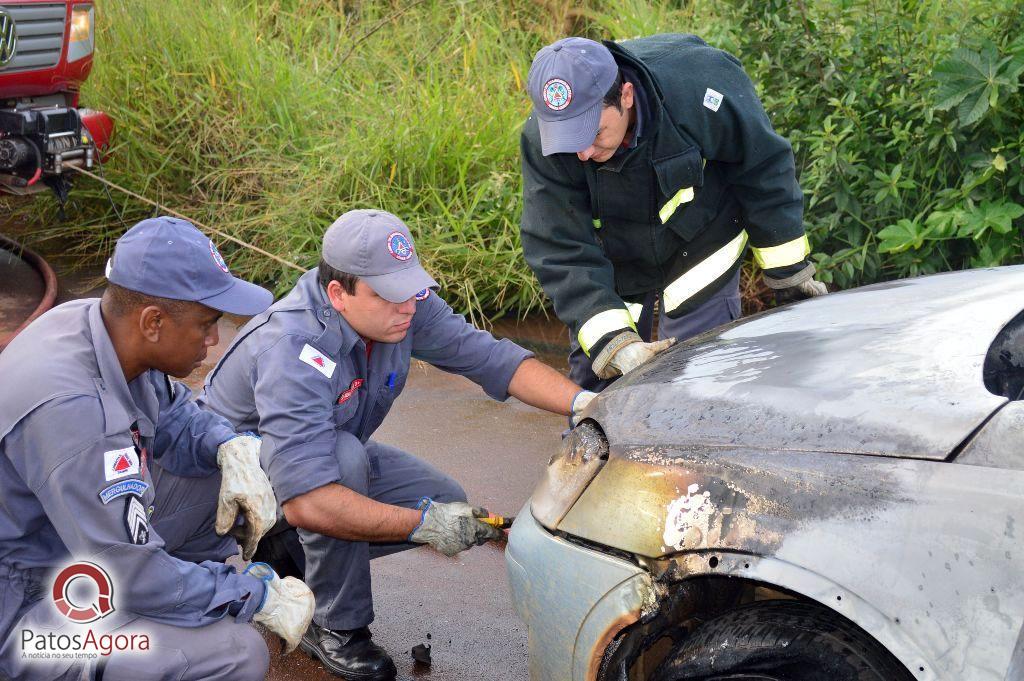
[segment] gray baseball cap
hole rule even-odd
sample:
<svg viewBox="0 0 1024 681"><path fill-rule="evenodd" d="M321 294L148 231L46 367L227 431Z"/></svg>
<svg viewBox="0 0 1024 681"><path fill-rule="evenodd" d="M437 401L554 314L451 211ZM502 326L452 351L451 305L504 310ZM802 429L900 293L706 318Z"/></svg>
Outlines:
<svg viewBox="0 0 1024 681"><path fill-rule="evenodd" d="M559 153L574 153L585 150L594 142L599 128L603 97L615 81L619 68L607 47L592 40L569 36L543 48L535 56L528 75L528 89L538 121L543 156Z"/></svg>
<svg viewBox="0 0 1024 681"><path fill-rule="evenodd" d="M324 236L322 258L329 265L337 270L358 276L380 296L393 303L404 302L430 288L438 288L437 284L420 265L408 227L392 213L374 209L360 209L347 212L338 218L328 229Z"/></svg>
<svg viewBox="0 0 1024 681"><path fill-rule="evenodd" d="M140 221L117 240L113 256L107 262L106 277L112 283L136 292L170 299L197 302L219 311L248 316L260 313L274 301L270 291L232 276L214 243L188 221L172 217L162 216Z"/></svg>

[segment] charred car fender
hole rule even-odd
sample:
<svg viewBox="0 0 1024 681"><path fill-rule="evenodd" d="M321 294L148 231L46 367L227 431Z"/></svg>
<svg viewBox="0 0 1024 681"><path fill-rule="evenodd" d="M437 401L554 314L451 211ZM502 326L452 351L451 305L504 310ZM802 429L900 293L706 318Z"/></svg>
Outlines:
<svg viewBox="0 0 1024 681"><path fill-rule="evenodd" d="M936 681L947 677L937 674L928 661L927 656L898 618L894 620L852 591L824 576L788 562L769 557L761 557L724 551L678 554L651 567L656 570L661 570L663 579L714 577L735 577L789 592L817 602L858 625L883 645L921 681Z"/></svg>
<svg viewBox="0 0 1024 681"><path fill-rule="evenodd" d="M969 678L980 681L1003 681L1024 619L1024 578L1018 568L1019 540L1014 534L1024 525L1024 506L1014 502L1024 484L1024 473L942 462L797 451L765 451L730 447L678 448L612 445L609 460L558 525L558 531L641 556L657 581L669 583L723 570L815 599L854 621L884 644L919 678Z"/></svg>
<svg viewBox="0 0 1024 681"><path fill-rule="evenodd" d="M510 534L506 557L510 587L517 612L527 625L529 632L530 681L582 681L595 678L605 649L621 630L637 621L644 613L655 608L657 599L655 582L648 572L634 563L570 542L547 531L533 517L527 504L519 514Z"/></svg>

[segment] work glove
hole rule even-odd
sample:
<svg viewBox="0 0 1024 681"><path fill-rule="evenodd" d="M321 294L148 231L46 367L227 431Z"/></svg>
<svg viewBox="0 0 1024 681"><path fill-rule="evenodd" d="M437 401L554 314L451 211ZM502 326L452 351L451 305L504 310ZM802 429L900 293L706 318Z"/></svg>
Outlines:
<svg viewBox="0 0 1024 681"><path fill-rule="evenodd" d="M571 414L570 418L571 426L574 427L582 420L582 413L590 403L598 394L587 390L582 390L575 395L572 402L571 409Z"/></svg>
<svg viewBox="0 0 1024 681"><path fill-rule="evenodd" d="M270 481L260 465L260 438L249 435L243 435L231 439L220 445L217 452L217 462L221 470L222 481L219 493L215 529L220 536L230 532L241 543L243 560L251 559L261 537L272 528L276 521L277 504ZM236 518L240 513L244 519L244 524L236 524Z"/></svg>
<svg viewBox="0 0 1024 681"><path fill-rule="evenodd" d="M814 264L810 262L806 267L795 274L783 279L777 279L764 274L763 279L766 285L773 290L776 304L779 305L828 294L825 284L812 278L816 271Z"/></svg>
<svg viewBox="0 0 1024 681"><path fill-rule="evenodd" d="M656 355L674 344L676 339L672 338L648 343L643 341L635 331L623 331L611 339L592 362L592 369L597 376L602 379L607 379L626 374L652 359Z"/></svg>
<svg viewBox="0 0 1024 681"><path fill-rule="evenodd" d="M505 533L499 528L478 520L489 516L485 509L473 507L463 502L442 503L424 497L417 508L422 511L420 523L409 535L409 541L431 545L434 549L450 557L475 545L481 545L490 540L502 539Z"/></svg>
<svg viewBox="0 0 1024 681"><path fill-rule="evenodd" d="M257 562L249 565L244 572L263 581L265 585L265 593L263 601L253 617L254 621L264 626L282 639L284 647L283 653L286 654L294 650L309 626L314 612L315 600L313 593L304 582L294 577L280 578L267 563Z"/></svg>

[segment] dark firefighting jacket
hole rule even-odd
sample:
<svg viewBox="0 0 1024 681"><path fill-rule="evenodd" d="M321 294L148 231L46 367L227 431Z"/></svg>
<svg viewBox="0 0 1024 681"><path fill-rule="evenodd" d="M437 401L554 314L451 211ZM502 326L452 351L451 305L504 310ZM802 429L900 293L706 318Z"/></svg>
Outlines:
<svg viewBox="0 0 1024 681"><path fill-rule="evenodd" d="M796 180L792 146L773 129L751 83L737 59L692 35L667 34L616 43L605 42L619 65L635 71L646 94L644 128L634 149L622 151L604 163L581 162L575 154L542 155L536 116L526 122L521 138L524 197L521 234L525 257L563 320L589 356L616 334L634 327L640 311L638 301L651 291L661 291L666 312L674 318L693 309L721 288L737 272L749 242L758 263L770 276L785 278L805 267L809 248L802 224L802 194Z"/></svg>

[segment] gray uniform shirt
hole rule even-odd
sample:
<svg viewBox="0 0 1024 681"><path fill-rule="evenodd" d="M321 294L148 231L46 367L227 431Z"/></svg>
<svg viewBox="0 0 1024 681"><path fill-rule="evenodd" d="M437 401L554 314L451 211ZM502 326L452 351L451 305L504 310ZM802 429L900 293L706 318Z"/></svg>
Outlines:
<svg viewBox="0 0 1024 681"><path fill-rule="evenodd" d="M508 340L497 340L488 333L475 328L429 290L418 304L407 336L398 343L373 343L369 353L363 340L331 306L314 270L305 273L287 296L247 323L214 370L208 376L198 403L224 416L239 430L258 430L263 439L261 457L280 503L340 479L338 457L365 457L364 444L376 430L405 386L412 356L446 371L461 374L476 382L495 400L507 399L509 382L521 362L533 354Z"/></svg>
<svg viewBox="0 0 1024 681"><path fill-rule="evenodd" d="M163 539L137 515L128 515L129 503L149 510L157 504L148 465L151 454L166 469L179 476L202 477L217 471L216 449L236 432L221 418L197 408L186 385L172 383L166 375L151 369L127 383L101 316L99 299L68 302L48 312L22 332L0 355L0 570L11 578L0 585L0 641L31 602L37 588L25 589L26 575L39 575L77 559L92 558L114 572L119 608L174 626L200 626L216 621L230 611L241 621L248 621L264 596L263 582L211 561L196 564L176 559L163 550Z"/></svg>

